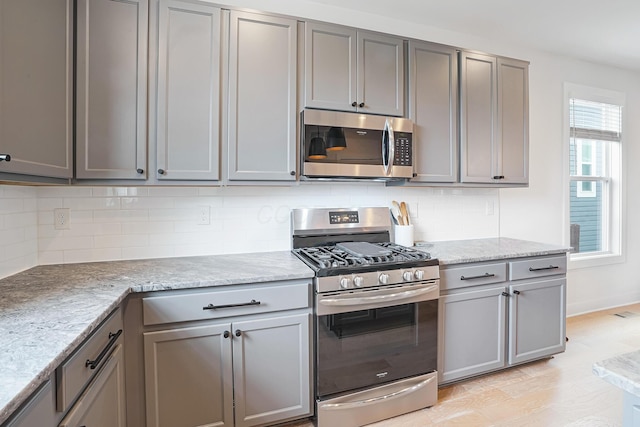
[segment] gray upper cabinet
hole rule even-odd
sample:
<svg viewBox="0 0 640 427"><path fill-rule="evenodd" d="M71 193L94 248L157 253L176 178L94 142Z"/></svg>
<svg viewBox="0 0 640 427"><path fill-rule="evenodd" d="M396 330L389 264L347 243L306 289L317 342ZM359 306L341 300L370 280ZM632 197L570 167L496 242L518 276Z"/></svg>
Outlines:
<svg viewBox="0 0 640 427"><path fill-rule="evenodd" d="M156 63L152 65L152 72L156 72L157 88L155 127L157 180L219 180L220 125L221 13L220 9L209 4L197 3L181 0L155 0L152 4L150 38L155 40Z"/></svg>
<svg viewBox="0 0 640 427"><path fill-rule="evenodd" d="M460 182L467 183L528 184L528 63L476 53L461 52L460 57L460 157Z"/></svg>
<svg viewBox="0 0 640 427"><path fill-rule="evenodd" d="M148 0L77 0L77 31L76 152L76 177L80 179L146 179L147 170L147 70Z"/></svg>
<svg viewBox="0 0 640 427"><path fill-rule="evenodd" d="M229 181L296 181L296 141L297 117L296 98L297 20L238 11L230 11L230 21L228 83L229 90L227 128L227 177Z"/></svg>
<svg viewBox="0 0 640 427"><path fill-rule="evenodd" d="M452 47L411 40L409 44L408 62L409 72L409 117L414 123L413 143L414 147L414 177L411 182L454 183L458 178L458 112L458 65L457 50Z"/></svg>
<svg viewBox="0 0 640 427"><path fill-rule="evenodd" d="M72 155L73 139L73 0L1 0L0 5L0 154L10 154L11 162L0 162L0 173L4 172L45 177L71 178L73 171Z"/></svg>
<svg viewBox="0 0 640 427"><path fill-rule="evenodd" d="M323 23L307 22L305 27L304 90L305 107L347 111L355 111L394 116L404 116L404 46L401 38L352 29Z"/></svg>

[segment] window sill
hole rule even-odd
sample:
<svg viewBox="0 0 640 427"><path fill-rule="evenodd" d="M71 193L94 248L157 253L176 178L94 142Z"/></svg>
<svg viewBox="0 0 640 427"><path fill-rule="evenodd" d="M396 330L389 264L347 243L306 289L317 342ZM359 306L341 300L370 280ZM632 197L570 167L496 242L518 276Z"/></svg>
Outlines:
<svg viewBox="0 0 640 427"><path fill-rule="evenodd" d="M625 262L625 256L618 253L598 253L591 255L584 254L580 255L574 254L569 254L567 270L597 267L601 266L617 264Z"/></svg>

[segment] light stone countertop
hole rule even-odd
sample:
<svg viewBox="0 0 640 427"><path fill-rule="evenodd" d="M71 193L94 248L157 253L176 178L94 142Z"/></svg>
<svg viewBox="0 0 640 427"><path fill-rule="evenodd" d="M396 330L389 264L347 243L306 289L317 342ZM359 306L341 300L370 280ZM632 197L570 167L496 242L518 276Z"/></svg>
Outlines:
<svg viewBox="0 0 640 427"><path fill-rule="evenodd" d="M633 395L640 397L640 350L617 356L595 363L592 368L594 374L602 378L606 381Z"/></svg>
<svg viewBox="0 0 640 427"><path fill-rule="evenodd" d="M492 238L448 241L416 242L416 249L429 252L432 258L438 258L440 265L456 264L524 257L566 253L571 249L567 247L529 241L502 237L504 238Z"/></svg>
<svg viewBox="0 0 640 427"><path fill-rule="evenodd" d="M4 422L54 371L73 351L130 293L269 282L313 277L313 271L288 251L277 252L160 259L39 266L0 280L0 423ZM443 265L552 254L567 252L569 248L507 238L429 242L417 248L428 252Z"/></svg>
<svg viewBox="0 0 640 427"><path fill-rule="evenodd" d="M131 292L141 292L278 281L313 277L313 271L288 251L277 252L178 258L39 266L0 280L0 424L6 420L54 371L73 351L124 299Z"/></svg>

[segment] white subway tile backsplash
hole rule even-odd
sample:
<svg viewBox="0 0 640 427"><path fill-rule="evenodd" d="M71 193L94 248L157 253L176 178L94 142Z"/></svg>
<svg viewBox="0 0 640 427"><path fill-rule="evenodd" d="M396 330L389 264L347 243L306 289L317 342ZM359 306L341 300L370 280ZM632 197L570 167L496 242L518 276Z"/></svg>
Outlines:
<svg viewBox="0 0 640 427"><path fill-rule="evenodd" d="M290 213L293 208L326 207L390 206L392 200L407 202L416 233L415 240L441 240L499 236L499 191L494 189L430 188L386 187L379 183L337 183L303 182L290 186L164 187L88 187L83 186L45 187L0 186L0 230L5 236L0 243L0 277L40 264L71 263L77 262L285 250L290 250ZM70 208L69 230L56 230L53 226L53 210L61 207ZM201 206L209 206L210 224L199 225ZM488 214L487 205L493 206L493 214ZM7 254L13 254L13 260L7 261Z"/></svg>

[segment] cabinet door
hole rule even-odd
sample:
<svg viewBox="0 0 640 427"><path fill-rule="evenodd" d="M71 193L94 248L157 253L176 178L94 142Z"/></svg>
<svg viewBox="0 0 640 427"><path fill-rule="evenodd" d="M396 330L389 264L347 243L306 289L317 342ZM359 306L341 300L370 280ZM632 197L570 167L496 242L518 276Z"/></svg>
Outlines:
<svg viewBox="0 0 640 427"><path fill-rule="evenodd" d="M253 180L294 181L296 177L296 129L297 123L296 88L297 24L295 20L250 13L231 11L230 17L228 150L228 180Z"/></svg>
<svg viewBox="0 0 640 427"><path fill-rule="evenodd" d="M399 38L360 31L357 35L358 49L358 111L362 112L395 116L404 116L404 51L403 40Z"/></svg>
<svg viewBox="0 0 640 427"><path fill-rule="evenodd" d="M509 326L509 345L508 360L509 364L519 363L547 356L564 351L566 344L566 279L563 277L511 285L510 289Z"/></svg>
<svg viewBox="0 0 640 427"><path fill-rule="evenodd" d="M11 155L11 162L0 162L0 172L6 172L51 177L72 178L73 115L73 0L1 0L0 5L0 153Z"/></svg>
<svg viewBox="0 0 640 427"><path fill-rule="evenodd" d="M233 323L233 358L236 426L241 427L270 424L311 415L311 408L310 319L311 314L299 314L275 318L237 322Z"/></svg>
<svg viewBox="0 0 640 427"><path fill-rule="evenodd" d="M304 69L305 83L305 107L347 111L356 111L357 107L356 80L357 43L356 30L348 28L318 23L307 23L305 25L305 65Z"/></svg>
<svg viewBox="0 0 640 427"><path fill-rule="evenodd" d="M36 392L32 395L27 404L14 419L7 424L6 427L15 427L54 426L56 423L55 397L54 393L53 380L47 380L43 386Z"/></svg>
<svg viewBox="0 0 640 427"><path fill-rule="evenodd" d="M221 53L220 49L221 19L221 10L211 5L180 0L159 0L157 20L158 30L157 63L157 116L156 131L158 180L219 180L219 143L220 85Z"/></svg>
<svg viewBox="0 0 640 427"><path fill-rule="evenodd" d="M498 77L497 81L498 89L498 127L500 146L498 152L498 163L502 169L497 171L497 175L504 176L500 181L509 184L527 184L528 180L529 112L528 107L529 103L528 96L528 63L511 59L499 58L497 62Z"/></svg>
<svg viewBox="0 0 640 427"><path fill-rule="evenodd" d="M439 368L440 382L447 382L501 368L505 366L506 308L506 298L503 294L505 288L501 286L484 290L470 291L451 295L447 295L440 298L440 322L442 326L439 349L441 355L439 359Z"/></svg>
<svg viewBox="0 0 640 427"><path fill-rule="evenodd" d="M413 141L414 147L414 169L417 175L411 182L456 182L458 169L457 137L458 119L457 113L458 105L458 78L457 53L455 48L423 42L409 41L409 117L414 123Z"/></svg>
<svg viewBox="0 0 640 427"><path fill-rule="evenodd" d="M496 86L497 74L496 70L497 62L495 57L467 52L462 52L460 56L460 103L460 118L461 122L460 147L460 181L471 183L490 183L496 181L492 178L497 175L495 171L498 158L496 149L497 113L497 105Z"/></svg>
<svg viewBox="0 0 640 427"><path fill-rule="evenodd" d="M77 7L78 18L77 22L76 161L76 178L141 179L146 178L147 69L148 0L78 0Z"/></svg>
<svg viewBox="0 0 640 427"><path fill-rule="evenodd" d="M126 427L126 418L124 372L124 363L122 345L117 345L100 372L95 378L59 425L59 427L79 427L83 426L100 427Z"/></svg>
<svg viewBox="0 0 640 427"><path fill-rule="evenodd" d="M144 333L145 382L147 427L158 427L233 426L233 391L230 335L225 339L225 333L231 330L230 324L220 324Z"/></svg>

